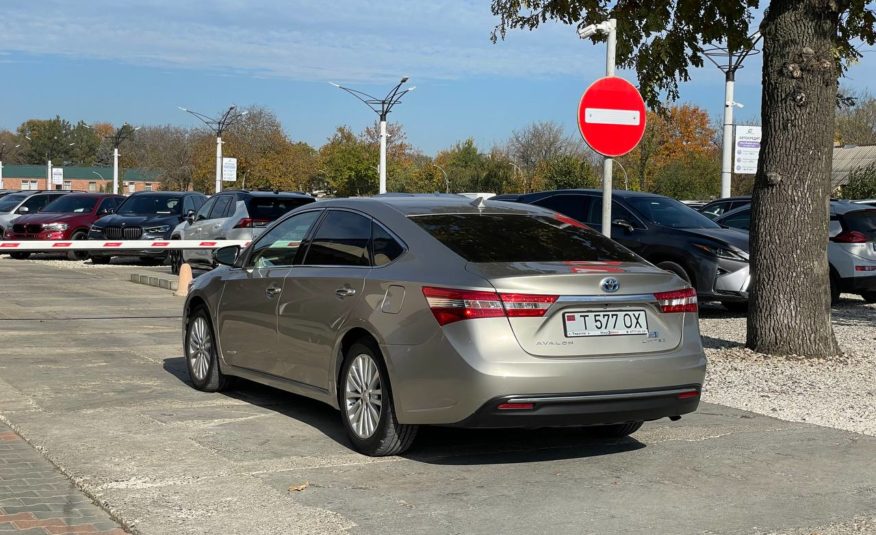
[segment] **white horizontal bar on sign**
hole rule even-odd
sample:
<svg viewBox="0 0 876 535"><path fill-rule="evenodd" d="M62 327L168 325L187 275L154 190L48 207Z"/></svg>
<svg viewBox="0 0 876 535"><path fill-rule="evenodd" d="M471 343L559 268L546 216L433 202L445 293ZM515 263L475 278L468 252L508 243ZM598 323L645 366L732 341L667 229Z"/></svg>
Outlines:
<svg viewBox="0 0 876 535"><path fill-rule="evenodd" d="M227 246L236 245L244 247L251 242L247 240L112 240L78 240L72 241L50 240L18 241L9 240L0 242L0 254L21 251L42 251L77 250L95 251L102 250L169 250L192 249L216 249Z"/></svg>
<svg viewBox="0 0 876 535"><path fill-rule="evenodd" d="M604 108L585 108L585 122L592 124L606 124L615 125L638 126L641 121L641 115L639 111L635 110L606 109Z"/></svg>

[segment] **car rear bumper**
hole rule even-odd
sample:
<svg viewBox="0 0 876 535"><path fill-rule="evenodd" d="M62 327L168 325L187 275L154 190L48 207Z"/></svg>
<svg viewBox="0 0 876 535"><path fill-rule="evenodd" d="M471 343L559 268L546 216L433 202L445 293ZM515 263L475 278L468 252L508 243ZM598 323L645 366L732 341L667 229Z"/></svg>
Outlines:
<svg viewBox="0 0 876 535"><path fill-rule="evenodd" d="M871 274L840 279L840 287L843 292L860 294L861 292L876 291L876 272L868 272Z"/></svg>
<svg viewBox="0 0 876 535"><path fill-rule="evenodd" d="M561 395L538 395L504 396L490 400L472 415L454 426L476 428L524 428L581 426L646 421L669 417L674 417L693 412L697 409L700 397L700 385L689 385L684 387L657 390L586 393ZM521 406L525 408L512 408Z"/></svg>

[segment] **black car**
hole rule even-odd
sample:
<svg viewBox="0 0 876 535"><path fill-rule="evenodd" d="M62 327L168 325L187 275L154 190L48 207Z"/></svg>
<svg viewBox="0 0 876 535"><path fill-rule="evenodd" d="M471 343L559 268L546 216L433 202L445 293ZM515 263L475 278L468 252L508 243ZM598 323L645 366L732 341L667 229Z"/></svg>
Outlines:
<svg viewBox="0 0 876 535"><path fill-rule="evenodd" d="M751 202L751 195L746 196L728 197L715 200L708 203L697 210L710 219L714 220L731 211L750 204Z"/></svg>
<svg viewBox="0 0 876 535"><path fill-rule="evenodd" d="M93 224L89 230L88 239L93 240L153 240L170 239L173 229L188 216L193 214L208 200L204 194L195 192L139 192L129 196L114 214L103 217ZM163 262L167 256L167 251L142 250L118 250L103 254L96 252L91 253L92 262L96 264L108 264L113 256L138 256L146 263L155 264Z"/></svg>
<svg viewBox="0 0 876 535"><path fill-rule="evenodd" d="M673 199L656 194L618 190L613 192L612 215L612 238L659 267L674 273L691 284L703 300L716 300L733 309L743 308L748 298L749 275L748 234L734 229L725 229L696 211ZM490 200L519 202L541 206L559 212L601 231L602 205L602 192L598 190L559 190L520 195L500 195Z"/></svg>

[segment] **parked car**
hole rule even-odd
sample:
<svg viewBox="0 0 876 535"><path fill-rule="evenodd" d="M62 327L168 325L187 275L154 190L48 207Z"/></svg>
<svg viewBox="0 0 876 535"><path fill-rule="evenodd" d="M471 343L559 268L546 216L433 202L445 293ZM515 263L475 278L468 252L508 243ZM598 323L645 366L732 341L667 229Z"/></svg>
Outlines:
<svg viewBox="0 0 876 535"><path fill-rule="evenodd" d="M865 204L871 206L876 206L876 199L863 199L861 200L857 200L853 201L853 202L861 204Z"/></svg>
<svg viewBox="0 0 876 535"><path fill-rule="evenodd" d="M723 198L712 201L697 209L704 215L710 219L714 220L724 214L738 208L751 204L751 195Z"/></svg>
<svg viewBox="0 0 876 535"><path fill-rule="evenodd" d="M94 223L89 230L88 239L95 240L131 240L170 239L172 230L188 216L193 214L208 200L204 194L195 192L163 192L140 192L132 194L122 203L114 214L103 217ZM113 256L137 256L145 263L158 264L167 259L167 251L145 250L117 250L105 253L92 252L90 256L94 264L108 264Z"/></svg>
<svg viewBox="0 0 876 535"><path fill-rule="evenodd" d="M869 303L876 303L876 208L846 201L830 201L830 211L828 257L830 272L831 302L838 303L841 292L859 294ZM751 206L745 206L725 214L715 222L719 224L746 231L750 230L751 214Z"/></svg>
<svg viewBox="0 0 876 535"><path fill-rule="evenodd" d="M659 267L675 273L693 286L702 299L720 301L725 307L736 310L746 307L749 286L748 237L747 233L721 227L698 212L673 199L655 194L617 190L613 192L612 215L612 238ZM600 231L602 214L602 192L598 190L560 190L522 195L502 195L493 199L532 204L552 209Z"/></svg>
<svg viewBox="0 0 876 535"><path fill-rule="evenodd" d="M22 215L38 213L51 202L64 195L70 193L70 191L20 191L11 193L0 198L0 236L4 236L6 231L11 225L13 221Z"/></svg>
<svg viewBox="0 0 876 535"><path fill-rule="evenodd" d="M680 200L680 202L693 209L699 210L708 204L707 201L691 200Z"/></svg>
<svg viewBox="0 0 876 535"><path fill-rule="evenodd" d="M621 437L636 431L645 421L668 417L674 420L697 408L706 363L698 330L696 292L677 276L652 266L624 248L575 221L540 207L443 197L387 197L331 200L301 207L273 224L247 248L223 247L214 254L221 266L195 279L184 307L183 334L186 360L193 387L210 392L228 387L230 377L242 377L322 401L341 410L343 424L354 447L367 455L393 455L408 449L420 424L491 428L601 425L600 432Z"/></svg>
<svg viewBox="0 0 876 535"><path fill-rule="evenodd" d="M172 239L193 240L250 240L259 235L269 224L288 212L300 206L314 202L316 198L297 192L227 190L210 198L192 217L188 218L174 229ZM171 252L172 271L178 274L180 265L184 262L203 267L215 268L211 250L186 250Z"/></svg>
<svg viewBox="0 0 876 535"><path fill-rule="evenodd" d="M82 193L63 196L50 203L39 213L23 215L15 220L13 224L6 232L6 239L21 240L83 240L87 238L89 228L98 219L115 211L125 198L119 195ZM87 251L70 251L67 257L71 259L84 259L88 257ZM13 258L27 258L31 254L27 252L10 253Z"/></svg>

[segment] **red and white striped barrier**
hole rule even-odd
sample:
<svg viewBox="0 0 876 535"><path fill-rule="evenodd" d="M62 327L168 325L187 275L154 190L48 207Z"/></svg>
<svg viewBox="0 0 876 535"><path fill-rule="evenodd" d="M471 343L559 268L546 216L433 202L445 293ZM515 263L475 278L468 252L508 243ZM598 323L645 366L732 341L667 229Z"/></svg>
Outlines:
<svg viewBox="0 0 876 535"><path fill-rule="evenodd" d="M196 240L123 240L119 241L97 240L54 241L50 240L30 241L11 241L0 241L0 254L8 252L23 251L91 250L147 250L216 249L228 246L237 245L244 247L250 243L248 240L214 240L210 241Z"/></svg>

